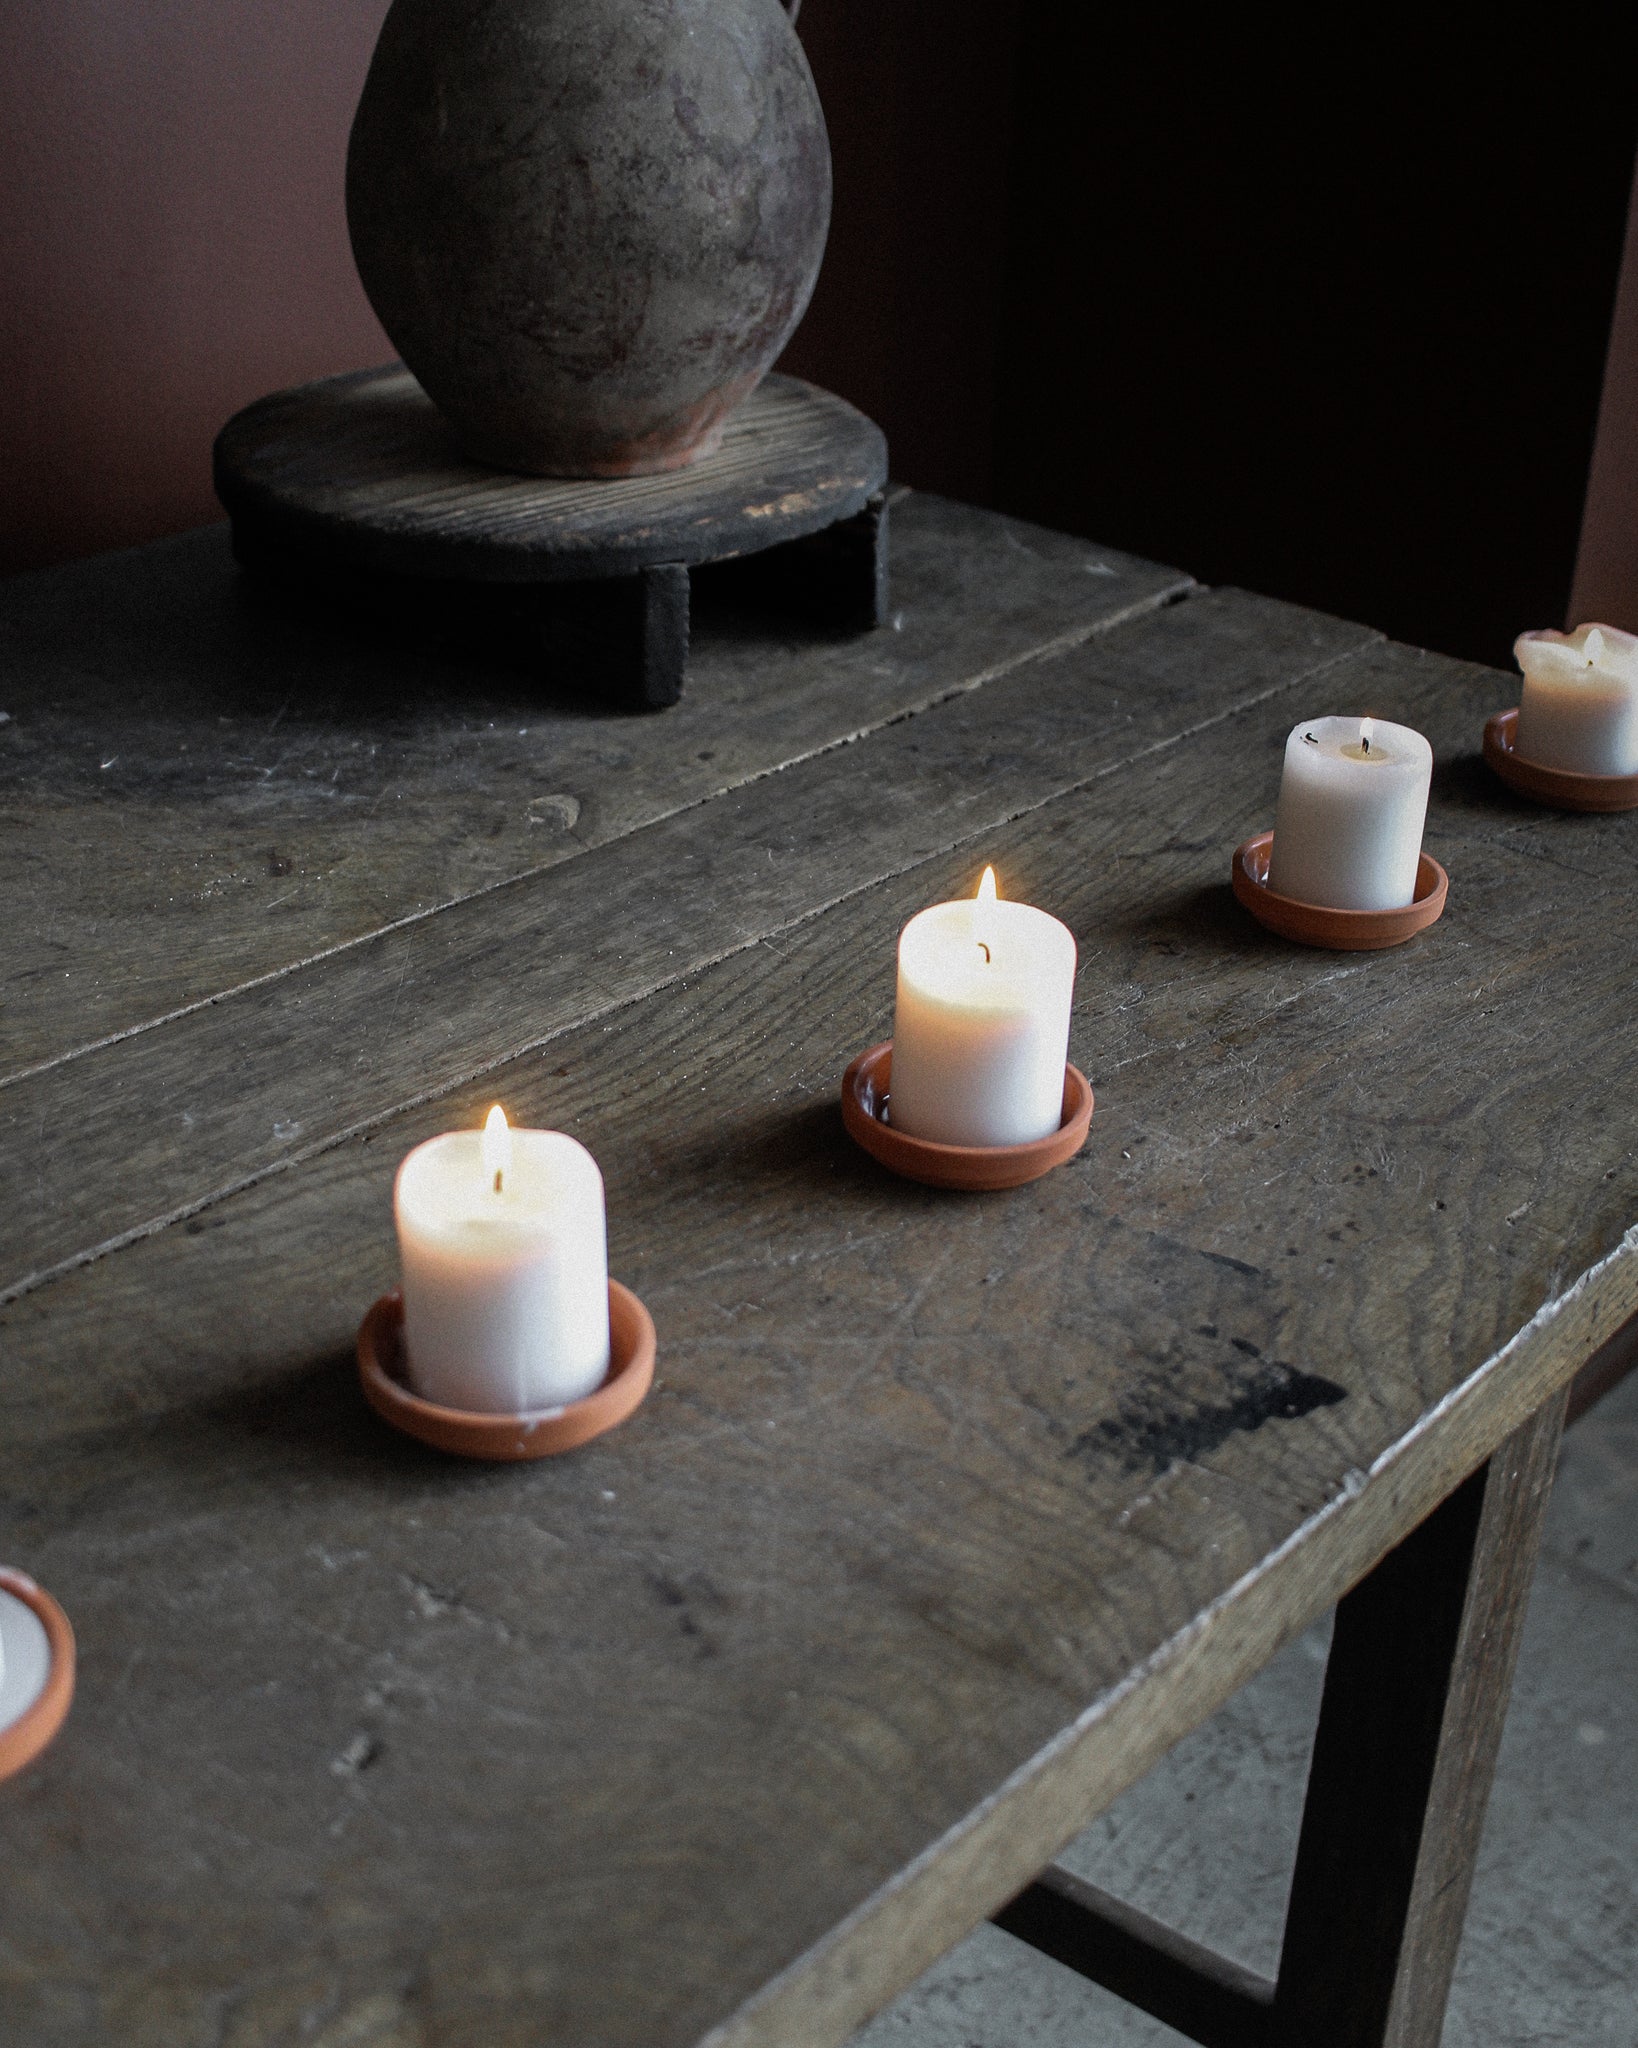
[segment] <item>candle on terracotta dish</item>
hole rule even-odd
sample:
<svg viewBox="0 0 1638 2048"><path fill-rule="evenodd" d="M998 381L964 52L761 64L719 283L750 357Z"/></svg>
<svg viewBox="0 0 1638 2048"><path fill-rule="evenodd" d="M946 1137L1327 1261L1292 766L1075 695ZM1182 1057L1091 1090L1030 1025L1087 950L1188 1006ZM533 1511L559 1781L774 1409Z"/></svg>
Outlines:
<svg viewBox="0 0 1638 2048"><path fill-rule="evenodd" d="M1309 904L1336 909L1373 911L1406 908L1414 898L1431 776L1432 754L1427 738L1407 727L1379 720L1334 716L1299 723L1288 736L1267 881L1273 892Z"/></svg>
<svg viewBox="0 0 1638 2048"><path fill-rule="evenodd" d="M1512 745L1519 758L1539 766L1581 774L1638 775L1638 637L1607 626L1585 625L1568 634L1549 630L1527 632L1518 637L1514 650L1524 678Z"/></svg>
<svg viewBox="0 0 1638 2048"><path fill-rule="evenodd" d="M415 1148L402 1162L395 1182L394 1204L401 1260L406 1360L411 1390L445 1407L488 1413L520 1413L560 1407L591 1394L606 1378L610 1359L605 1203L602 1176L588 1150L563 1133L510 1128L498 1105L482 1129L440 1135Z"/></svg>
<svg viewBox="0 0 1638 2048"><path fill-rule="evenodd" d="M1034 1142L1050 1135L1061 1125L1076 958L1075 938L1060 921L1035 907L999 898L992 869L986 868L976 898L933 905L908 922L900 936L888 1112L892 1127L914 1137L952 1145L998 1147Z"/></svg>

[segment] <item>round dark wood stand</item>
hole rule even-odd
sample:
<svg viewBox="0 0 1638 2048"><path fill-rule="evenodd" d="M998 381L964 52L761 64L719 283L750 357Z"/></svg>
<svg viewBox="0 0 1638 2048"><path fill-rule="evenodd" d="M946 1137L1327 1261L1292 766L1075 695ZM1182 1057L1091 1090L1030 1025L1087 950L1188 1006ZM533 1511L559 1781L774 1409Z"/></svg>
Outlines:
<svg viewBox="0 0 1638 2048"><path fill-rule="evenodd" d="M836 627L861 631L883 623L887 610L886 441L879 428L845 401L793 378L772 375L731 415L720 450L689 467L657 475L609 480L569 480L516 475L472 462L410 373L398 365L331 378L271 395L234 416L218 437L213 458L216 490L232 521L235 552L245 566L391 607L436 592L528 611L548 666L606 700L652 709L677 701L688 650L690 570L754 554L763 594Z"/></svg>

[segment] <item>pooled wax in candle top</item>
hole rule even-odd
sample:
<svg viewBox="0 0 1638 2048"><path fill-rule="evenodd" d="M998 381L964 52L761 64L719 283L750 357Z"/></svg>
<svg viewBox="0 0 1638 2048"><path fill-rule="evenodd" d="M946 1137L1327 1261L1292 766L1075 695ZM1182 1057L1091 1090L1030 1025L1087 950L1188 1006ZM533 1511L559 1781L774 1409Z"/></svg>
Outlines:
<svg viewBox="0 0 1638 2048"><path fill-rule="evenodd" d="M1627 775L1638 773L1638 637L1607 626L1585 625L1568 634L1547 630L1522 634L1515 643L1515 654L1524 678L1513 744L1517 756L1536 765L1573 773Z"/></svg>
<svg viewBox="0 0 1638 2048"><path fill-rule="evenodd" d="M1057 919L1031 906L999 898L993 869L986 868L976 897L932 906L911 920L901 932L888 1114L895 1129L934 1142L970 1146L1013 1146L1047 1137L1060 1126L1076 961L1074 936Z"/></svg>
<svg viewBox="0 0 1638 2048"><path fill-rule="evenodd" d="M1379 719L1333 716L1299 723L1287 738L1268 877L1268 888L1283 896L1327 908L1370 911L1403 908L1413 902L1431 777L1432 753L1427 739L1410 728Z"/></svg>
<svg viewBox="0 0 1638 2048"><path fill-rule="evenodd" d="M445 1406L486 1413L530 1412L582 1399L604 1381L610 1360L604 1190L597 1164L581 1144L562 1133L512 1129L497 1106L482 1129L445 1134L414 1149L400 1165L394 1196L402 1266L407 1361L413 1390Z"/></svg>

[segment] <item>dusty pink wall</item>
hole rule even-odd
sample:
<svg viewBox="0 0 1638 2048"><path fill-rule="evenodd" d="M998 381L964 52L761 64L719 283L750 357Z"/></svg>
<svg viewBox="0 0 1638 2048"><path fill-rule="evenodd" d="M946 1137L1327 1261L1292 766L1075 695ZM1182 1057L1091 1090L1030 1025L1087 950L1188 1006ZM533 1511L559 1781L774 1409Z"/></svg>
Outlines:
<svg viewBox="0 0 1638 2048"><path fill-rule="evenodd" d="M387 0L0 0L0 571L119 545L220 516L209 482L209 444L230 413L267 389L390 355L354 277L341 204L346 133ZM1052 43L1055 4L1028 11L1009 0L807 0L800 23L833 129L837 206L825 273L787 364L865 405L887 428L901 478L993 503L998 467L999 345L1008 308L1008 182L1016 174L1011 123L1018 20ZM1638 260L1629 244L1571 614L1638 626ZM1079 296L1060 344L1072 354L1095 318L1124 245L1094 204L1090 229L1055 256ZM1183 536L1132 531L1130 505L1087 504L1086 521L1112 543L1146 547L1214 574ZM1155 368L1141 356L1095 393L1068 378L1068 401L1092 432ZM1567 562L1580 455L1567 450L1559 523ZM1074 506L1009 505L1074 525ZM1171 66L1161 25L1136 36ZM1014 331L1014 352L1032 360L1042 336ZM1017 459L1038 460L1063 438L1056 428ZM1129 96L1142 68L1111 74ZM1087 27L1107 68L1106 29Z"/></svg>
<svg viewBox="0 0 1638 2048"><path fill-rule="evenodd" d="M347 130L388 0L0 0L0 572L143 539L221 516L208 480L210 442L229 414L268 389L392 355L355 280L341 200ZM982 499L989 485L1015 0L810 0L800 22L833 132L837 203L830 247L814 306L789 355L789 367L864 404L888 429L898 474L927 487Z"/></svg>
<svg viewBox="0 0 1638 2048"><path fill-rule="evenodd" d="M0 31L0 568L14 568L135 540L220 516L210 485L209 448L218 425L266 388L391 355L356 282L345 232L341 175L348 124L388 0L56 0L4 0Z"/></svg>
<svg viewBox="0 0 1638 2048"><path fill-rule="evenodd" d="M1635 181L1586 502L1567 625L1599 620L1638 633L1638 185Z"/></svg>
<svg viewBox="0 0 1638 2048"><path fill-rule="evenodd" d="M831 237L813 302L780 367L836 390L880 422L888 434L895 476L918 487L981 503L993 501L999 344L1006 303L1007 214L1018 0L804 0L799 27L822 96L832 143L835 183Z"/></svg>

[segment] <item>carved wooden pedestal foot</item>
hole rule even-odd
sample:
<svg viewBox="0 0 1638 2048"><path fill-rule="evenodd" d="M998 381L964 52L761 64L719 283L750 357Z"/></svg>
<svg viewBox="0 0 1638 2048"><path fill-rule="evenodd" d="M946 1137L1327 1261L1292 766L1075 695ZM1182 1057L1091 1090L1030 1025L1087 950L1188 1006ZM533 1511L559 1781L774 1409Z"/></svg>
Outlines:
<svg viewBox="0 0 1638 2048"><path fill-rule="evenodd" d="M551 682L610 705L652 710L676 703L683 688L689 644L691 570L732 562L747 594L839 630L869 630L887 619L886 442L877 426L842 400L790 377L769 377L730 417L720 450L686 468L654 475L574 481L512 474L473 463L408 371L395 365L280 392L240 412L219 435L214 458L217 493L232 518L235 553L244 566L286 585L313 588L386 622L480 644L496 636L532 645Z"/></svg>

